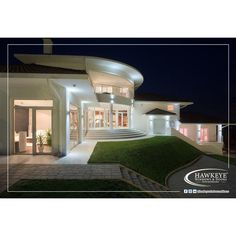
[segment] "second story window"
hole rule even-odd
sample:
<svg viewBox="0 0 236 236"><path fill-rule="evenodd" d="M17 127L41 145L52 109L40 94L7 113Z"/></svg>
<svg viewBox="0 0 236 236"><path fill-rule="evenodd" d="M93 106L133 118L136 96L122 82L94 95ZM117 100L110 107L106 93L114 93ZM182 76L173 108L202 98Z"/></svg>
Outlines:
<svg viewBox="0 0 236 236"><path fill-rule="evenodd" d="M120 88L120 95L122 96L129 97L129 89L127 88Z"/></svg>
<svg viewBox="0 0 236 236"><path fill-rule="evenodd" d="M167 110L171 112L174 111L174 105L167 105Z"/></svg>

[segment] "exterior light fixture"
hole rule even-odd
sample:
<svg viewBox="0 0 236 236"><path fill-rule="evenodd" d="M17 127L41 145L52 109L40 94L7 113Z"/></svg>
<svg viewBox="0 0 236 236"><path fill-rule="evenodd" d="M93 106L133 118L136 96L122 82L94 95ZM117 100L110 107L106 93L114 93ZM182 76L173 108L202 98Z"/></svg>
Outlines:
<svg viewBox="0 0 236 236"><path fill-rule="evenodd" d="M113 104L114 102L114 100L111 100L110 103Z"/></svg>
<svg viewBox="0 0 236 236"><path fill-rule="evenodd" d="M114 99L115 95L114 97L114 94L110 94L111 99Z"/></svg>

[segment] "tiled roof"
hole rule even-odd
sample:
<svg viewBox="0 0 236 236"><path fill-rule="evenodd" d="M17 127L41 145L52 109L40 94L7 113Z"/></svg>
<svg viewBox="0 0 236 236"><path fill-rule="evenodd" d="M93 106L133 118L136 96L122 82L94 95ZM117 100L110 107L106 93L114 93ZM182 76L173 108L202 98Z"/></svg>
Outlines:
<svg viewBox="0 0 236 236"><path fill-rule="evenodd" d="M167 111L157 108L155 109L154 109L146 113L146 115L176 115L176 113L174 113Z"/></svg>
<svg viewBox="0 0 236 236"><path fill-rule="evenodd" d="M82 70L68 69L56 67L46 66L39 65L33 64L21 64L17 65L9 65L9 72L12 73L31 73L50 74L86 74L86 71ZM7 72L7 66L5 65L0 65L0 73L3 72Z"/></svg>

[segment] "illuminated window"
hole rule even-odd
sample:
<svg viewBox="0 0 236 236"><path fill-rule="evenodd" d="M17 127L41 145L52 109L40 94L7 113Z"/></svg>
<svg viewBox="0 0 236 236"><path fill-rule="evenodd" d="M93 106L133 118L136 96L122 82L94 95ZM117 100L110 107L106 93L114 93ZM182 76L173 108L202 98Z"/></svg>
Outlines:
<svg viewBox="0 0 236 236"><path fill-rule="evenodd" d="M112 86L103 86L102 88L102 92L105 93L112 93Z"/></svg>
<svg viewBox="0 0 236 236"><path fill-rule="evenodd" d="M174 109L174 105L167 105L167 110L169 111L173 111Z"/></svg>
<svg viewBox="0 0 236 236"><path fill-rule="evenodd" d="M201 128L200 133L200 141L203 142L207 142L208 140L208 128Z"/></svg>
<svg viewBox="0 0 236 236"><path fill-rule="evenodd" d="M123 96L128 97L129 93L129 92L128 88L120 88L120 95Z"/></svg>
<svg viewBox="0 0 236 236"><path fill-rule="evenodd" d="M185 136L188 136L188 132L187 128L181 128L180 127L179 132Z"/></svg>
<svg viewBox="0 0 236 236"><path fill-rule="evenodd" d="M95 89L96 94L97 93L101 93L102 91L102 87L100 86L96 86Z"/></svg>

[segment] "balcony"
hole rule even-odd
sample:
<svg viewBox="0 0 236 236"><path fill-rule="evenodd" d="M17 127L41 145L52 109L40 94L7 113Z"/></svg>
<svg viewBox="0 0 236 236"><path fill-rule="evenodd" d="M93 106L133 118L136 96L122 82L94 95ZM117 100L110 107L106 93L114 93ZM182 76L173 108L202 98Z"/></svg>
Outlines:
<svg viewBox="0 0 236 236"><path fill-rule="evenodd" d="M132 99L134 96L133 88L124 87L120 87L111 85L97 84L94 85L95 93L100 94L113 94L113 95L127 98Z"/></svg>

